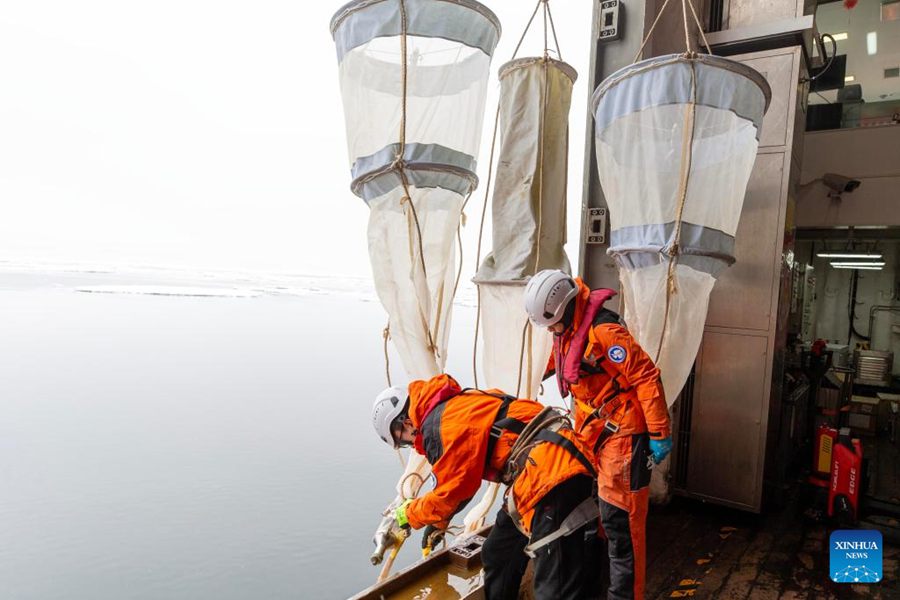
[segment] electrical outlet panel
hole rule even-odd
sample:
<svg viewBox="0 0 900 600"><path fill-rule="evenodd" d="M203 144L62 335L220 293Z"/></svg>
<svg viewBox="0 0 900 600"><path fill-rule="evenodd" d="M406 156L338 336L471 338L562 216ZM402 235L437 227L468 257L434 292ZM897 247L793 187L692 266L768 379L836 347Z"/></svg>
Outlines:
<svg viewBox="0 0 900 600"><path fill-rule="evenodd" d="M589 208L588 212L586 240L586 244L605 244L607 238L606 234L607 220L607 208Z"/></svg>
<svg viewBox="0 0 900 600"><path fill-rule="evenodd" d="M621 4L618 0L603 0L600 5L599 22L599 39L602 41L611 41L619 38L619 16Z"/></svg>

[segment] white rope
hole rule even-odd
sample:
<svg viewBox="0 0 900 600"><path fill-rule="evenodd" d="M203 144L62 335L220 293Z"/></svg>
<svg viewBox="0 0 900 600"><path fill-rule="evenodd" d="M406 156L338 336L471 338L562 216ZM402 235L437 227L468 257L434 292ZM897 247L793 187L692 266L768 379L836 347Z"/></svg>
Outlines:
<svg viewBox="0 0 900 600"><path fill-rule="evenodd" d="M682 10L683 24L685 39L685 54L689 56L695 54L691 40L688 22L688 7L689 9L708 54L712 54L711 49L693 3L692 0L682 0ZM651 26L643 40L632 62L633 64L643 57L643 52L653 33L663 13L671 0L665 0L658 12Z"/></svg>
<svg viewBox="0 0 900 600"><path fill-rule="evenodd" d="M401 113L398 154L392 166L396 169L401 181L404 191L404 197L400 199L401 205L407 205L411 211L406 214L411 216L415 226L418 251L423 279L427 285L428 278L425 260L423 239L420 222L413 198L409 189L409 184L405 169L406 165L403 157L405 152L408 103L408 55L407 51L408 21L405 0L399 0L401 23L401 34L400 38L401 54L401 84L402 90ZM418 309L426 337L428 348L435 359L439 361L438 351L434 340L437 336L438 331L432 332L422 305L422 299L416 294ZM410 255L411 262L415 261L411 248Z"/></svg>
<svg viewBox="0 0 900 600"><path fill-rule="evenodd" d="M702 26L697 15L697 13L693 4L692 0L688 0L688 6L690 7L693 18L696 24L704 46L705 46L708 54L712 55L711 49Z"/></svg>
<svg viewBox="0 0 900 600"><path fill-rule="evenodd" d="M383 346L386 378L388 387L392 386L390 371L390 361L388 349L388 342L390 338L390 321L389 319L383 331Z"/></svg>
<svg viewBox="0 0 900 600"><path fill-rule="evenodd" d="M649 30L642 42L639 49L632 62L633 63L637 62L642 56L642 54L646 45L649 41L663 13L671 0L665 0Z"/></svg>
<svg viewBox="0 0 900 600"><path fill-rule="evenodd" d="M687 6L687 0L682 0L682 4L683 20L686 50L689 54L693 52L693 48L690 40L690 36L688 23Z"/></svg>

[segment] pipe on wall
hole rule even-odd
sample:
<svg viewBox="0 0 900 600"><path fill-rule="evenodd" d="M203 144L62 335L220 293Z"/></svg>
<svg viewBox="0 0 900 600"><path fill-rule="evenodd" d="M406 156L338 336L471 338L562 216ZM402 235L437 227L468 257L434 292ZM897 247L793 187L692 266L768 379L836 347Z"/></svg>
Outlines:
<svg viewBox="0 0 900 600"><path fill-rule="evenodd" d="M871 339L874 329L875 316L877 312L895 312L900 313L900 306L884 305L875 305L870 308L869 325L868 331L869 339Z"/></svg>

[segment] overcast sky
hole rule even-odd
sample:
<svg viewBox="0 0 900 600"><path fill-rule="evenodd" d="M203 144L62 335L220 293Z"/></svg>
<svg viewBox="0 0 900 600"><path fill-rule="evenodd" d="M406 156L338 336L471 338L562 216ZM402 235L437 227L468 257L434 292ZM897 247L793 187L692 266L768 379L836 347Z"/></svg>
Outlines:
<svg viewBox="0 0 900 600"><path fill-rule="evenodd" d="M152 3L117 0L0 0L0 260L68 261L91 264L129 264L370 276L366 244L367 207L351 193L335 53L328 22L344 0L296 1L160 0ZM577 251L588 78L591 3L580 0L557 0L552 6L564 58L579 71L572 109L568 251L574 263ZM487 115L496 107L497 67L508 58L535 4L522 0L487 1L505 28L493 62ZM473 256L482 189L473 195L464 245L469 257ZM519 56L540 52L543 44L538 26ZM478 166L484 181L488 147L485 141Z"/></svg>

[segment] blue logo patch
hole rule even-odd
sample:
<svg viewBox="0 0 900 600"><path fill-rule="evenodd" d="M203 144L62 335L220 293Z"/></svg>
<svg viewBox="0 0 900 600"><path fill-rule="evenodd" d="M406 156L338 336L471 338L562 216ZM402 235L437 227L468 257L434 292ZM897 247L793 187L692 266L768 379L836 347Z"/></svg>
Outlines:
<svg viewBox="0 0 900 600"><path fill-rule="evenodd" d="M829 566L831 580L837 583L876 583L881 581L883 574L882 533L874 530L837 530L830 535L830 561Z"/></svg>
<svg viewBox="0 0 900 600"><path fill-rule="evenodd" d="M608 351L608 355L609 359L615 363L621 363L625 360L627 355L626 351L621 345L616 345L611 347Z"/></svg>

